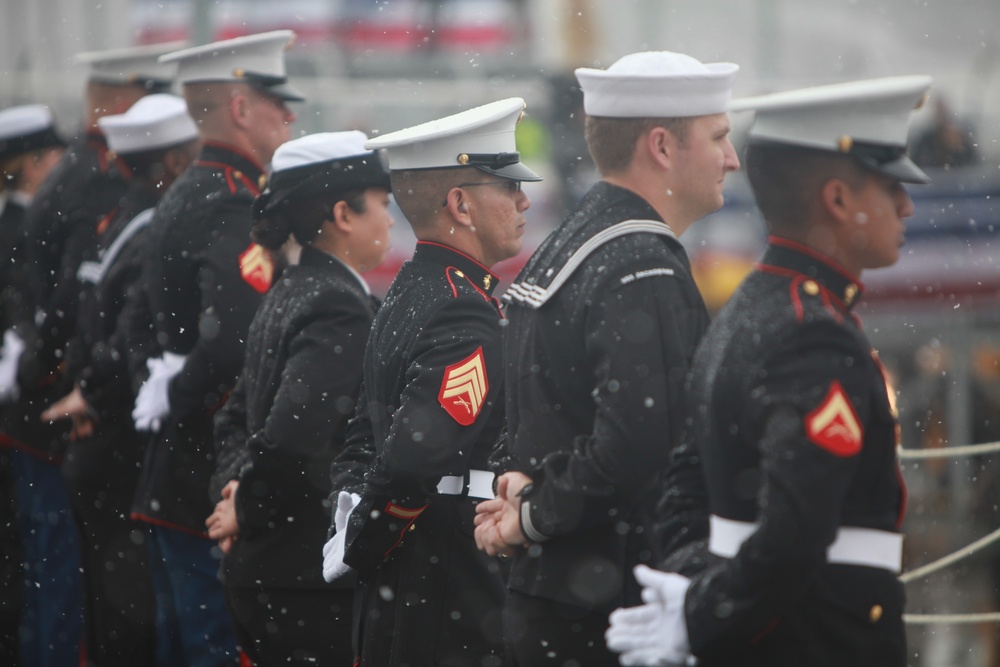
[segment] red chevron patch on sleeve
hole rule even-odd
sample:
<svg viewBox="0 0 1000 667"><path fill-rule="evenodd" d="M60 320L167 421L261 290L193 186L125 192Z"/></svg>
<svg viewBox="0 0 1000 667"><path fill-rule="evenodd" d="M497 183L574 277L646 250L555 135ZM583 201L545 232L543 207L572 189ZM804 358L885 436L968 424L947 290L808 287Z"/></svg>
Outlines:
<svg viewBox="0 0 1000 667"><path fill-rule="evenodd" d="M488 389L488 380L481 346L467 358L446 368L439 394L439 403L454 420L465 427L474 423L482 409Z"/></svg>
<svg viewBox="0 0 1000 667"><path fill-rule="evenodd" d="M239 265L242 278L246 282L258 292L262 294L268 290L271 284L274 270L273 262L268 252L260 245L253 243L239 256Z"/></svg>
<svg viewBox="0 0 1000 667"><path fill-rule="evenodd" d="M861 449L863 438L863 430L853 406L844 391L839 381L834 380L831 384L826 397L821 405L805 416L805 427L808 438L816 445L836 456L847 457L856 455Z"/></svg>

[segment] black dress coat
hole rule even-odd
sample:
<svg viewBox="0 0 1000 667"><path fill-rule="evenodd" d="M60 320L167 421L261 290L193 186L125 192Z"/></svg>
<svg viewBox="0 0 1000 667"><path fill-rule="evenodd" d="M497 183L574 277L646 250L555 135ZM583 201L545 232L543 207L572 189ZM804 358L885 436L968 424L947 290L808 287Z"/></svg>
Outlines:
<svg viewBox="0 0 1000 667"><path fill-rule="evenodd" d="M157 207L145 239L147 251L142 275L148 310L155 324L157 342L163 350L186 356L184 366L168 385L170 412L148 449L132 512L137 518L200 535L205 534L205 521L215 505L208 498L209 479L216 467L212 419L235 384L242 369L246 335L262 294L270 285L272 266L266 252L250 242L251 206L264 175L261 167L252 159L218 143L206 142L197 161L174 183Z"/></svg>
<svg viewBox="0 0 1000 667"><path fill-rule="evenodd" d="M636 564L654 560L650 535L657 474L665 467L670 449L678 443L684 424L681 402L684 376L708 321L707 311L692 278L686 252L647 202L628 190L601 181L590 190L573 213L538 248L503 299L510 300L504 350L507 393L508 457L504 466L528 474L535 483L523 502L530 502L531 525L545 537L539 545L514 557L509 585L514 591L592 610L609 611L619 606L639 603L639 590L631 571ZM591 252L541 306L531 296L546 293L573 252L616 224L631 220L649 221L650 231L639 231L608 240Z"/></svg>
<svg viewBox="0 0 1000 667"><path fill-rule="evenodd" d="M215 502L222 486L232 478L240 481L235 503L241 534L223 560L223 578L228 587L334 588L322 580L322 549L331 520L329 470L334 457L343 448L348 419L353 414L361 378L364 349L377 304L356 276L339 260L309 246L303 248L299 263L286 269L265 297L249 330L244 371L223 409L215 417L216 444L219 448L219 464L213 486Z"/></svg>
<svg viewBox="0 0 1000 667"><path fill-rule="evenodd" d="M358 492L362 499L347 528L345 562L357 571L361 585L360 636L361 666L493 664L502 655L501 622L504 582L496 561L477 549L473 538L476 498L436 492L441 476L466 476L470 470L485 470L503 423L503 379L501 369L501 314L498 301L491 295L498 278L471 258L441 243L418 242L414 257L400 268L376 317L365 351L364 374L357 413L349 425L348 445L332 466L334 499L340 490Z"/></svg>
<svg viewBox="0 0 1000 667"><path fill-rule="evenodd" d="M73 386L65 373L67 356L74 352L66 347L74 335L81 292L76 276L81 260L95 246L98 232L114 218L128 188L128 168L109 152L103 134L92 131L72 143L37 192L25 217L24 264L20 272L31 316L18 322L18 332L27 344L19 361L18 378L21 394L18 403L3 410L0 441L44 460L60 464L65 451L65 423L45 424L38 418L42 411L69 391Z"/></svg>
<svg viewBox="0 0 1000 667"><path fill-rule="evenodd" d="M690 395L696 448L703 464L710 512L726 520L756 523L758 527L731 559L725 559L694 577L686 597L687 627L692 650L706 664L903 667L907 662L903 621L904 591L896 572L878 567L827 562L827 549L843 526L898 533L905 500L896 454L897 436L894 401L878 357L852 312L862 286L827 259L800 245L774 237L757 269L747 278L714 321L693 363Z"/></svg>

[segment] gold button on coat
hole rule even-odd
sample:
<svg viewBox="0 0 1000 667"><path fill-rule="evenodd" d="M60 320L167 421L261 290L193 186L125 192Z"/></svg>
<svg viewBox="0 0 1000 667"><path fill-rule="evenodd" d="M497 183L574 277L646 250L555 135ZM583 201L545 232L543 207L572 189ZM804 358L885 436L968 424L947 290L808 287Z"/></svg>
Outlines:
<svg viewBox="0 0 1000 667"><path fill-rule="evenodd" d="M870 621L873 623L877 623L881 618L883 614L883 606L876 604L871 607L869 614Z"/></svg>

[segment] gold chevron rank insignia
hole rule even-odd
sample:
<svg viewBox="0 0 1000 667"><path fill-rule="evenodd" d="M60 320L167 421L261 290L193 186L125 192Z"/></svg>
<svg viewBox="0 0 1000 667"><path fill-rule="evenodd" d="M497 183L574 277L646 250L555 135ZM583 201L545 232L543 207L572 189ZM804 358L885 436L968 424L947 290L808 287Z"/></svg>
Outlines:
<svg viewBox="0 0 1000 667"><path fill-rule="evenodd" d="M847 457L856 455L861 449L863 437L863 431L854 408L839 382L834 380L831 384L826 397L821 405L805 416L806 433L811 441L818 446L836 456Z"/></svg>
<svg viewBox="0 0 1000 667"><path fill-rule="evenodd" d="M239 256L239 265L242 278L259 293L263 294L269 289L272 280L274 269L272 260L268 252L260 245L253 243Z"/></svg>
<svg viewBox="0 0 1000 667"><path fill-rule="evenodd" d="M446 368L439 395L439 403L454 420L464 426L472 425L479 414L488 391L488 381L482 349L481 345L471 356Z"/></svg>

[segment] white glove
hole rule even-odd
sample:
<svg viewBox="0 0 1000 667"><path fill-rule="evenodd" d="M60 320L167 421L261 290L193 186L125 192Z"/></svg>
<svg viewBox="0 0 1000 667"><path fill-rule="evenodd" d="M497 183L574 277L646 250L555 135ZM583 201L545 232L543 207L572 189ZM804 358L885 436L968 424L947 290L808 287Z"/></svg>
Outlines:
<svg viewBox="0 0 1000 667"><path fill-rule="evenodd" d="M168 389L170 381L183 369L186 356L169 352L165 352L162 357L148 359L146 363L149 371L149 376L140 389L136 397L135 404L132 414L136 429L140 431L158 431L163 420L170 412Z"/></svg>
<svg viewBox="0 0 1000 667"><path fill-rule="evenodd" d="M637 607L615 610L610 617L610 626L605 636L609 650L621 653L620 663L625 666L649 665L659 666L692 664L684 611L684 602L690 580L678 574L658 571L643 565L639 565L634 568L635 579L644 587L642 597L646 604Z"/></svg>
<svg viewBox="0 0 1000 667"><path fill-rule="evenodd" d="M0 404L15 402L19 396L19 387L17 381L17 375L19 359L26 346L23 340L11 328L4 331L2 348L0 346Z"/></svg>
<svg viewBox="0 0 1000 667"><path fill-rule="evenodd" d="M340 491L338 496L337 505L334 516L335 535L323 546L323 576L326 582L332 582L351 571L350 567L343 562L344 556L347 527L350 515L360 502L361 498L358 494Z"/></svg>

